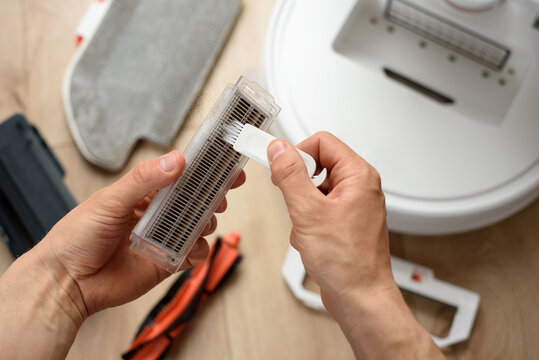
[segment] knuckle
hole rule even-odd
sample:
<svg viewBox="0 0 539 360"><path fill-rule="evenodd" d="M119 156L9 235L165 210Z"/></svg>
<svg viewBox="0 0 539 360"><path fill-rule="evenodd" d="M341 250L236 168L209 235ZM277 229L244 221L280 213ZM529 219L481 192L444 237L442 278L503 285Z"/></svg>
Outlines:
<svg viewBox="0 0 539 360"><path fill-rule="evenodd" d="M326 131L317 131L313 136L313 137L318 138L322 138L326 139L328 138L332 138L334 137L330 132Z"/></svg>
<svg viewBox="0 0 539 360"><path fill-rule="evenodd" d="M297 235L294 229L293 229L290 234L290 245L299 252L302 253L304 252L305 246L304 248L304 243L301 237Z"/></svg>
<svg viewBox="0 0 539 360"><path fill-rule="evenodd" d="M378 199L379 203L385 208L385 196L382 189L381 177L377 170L370 166L369 165L369 170L366 177L370 188L374 198Z"/></svg>
<svg viewBox="0 0 539 360"><path fill-rule="evenodd" d="M351 197L351 201L357 201L362 199L366 196L372 199L379 199L383 204L385 201L385 196L383 192L381 176L377 170L369 164L365 162L361 162L355 169L355 175L350 177L351 181L354 185L353 186L357 189Z"/></svg>
<svg viewBox="0 0 539 360"><path fill-rule="evenodd" d="M98 214L105 215L112 213L116 214L120 212L122 202L118 198L116 193L109 186L98 190L89 197L81 206L85 207L87 211L89 211L94 214Z"/></svg>
<svg viewBox="0 0 539 360"><path fill-rule="evenodd" d="M97 205L99 207L105 208L107 207L107 203L112 202L113 202L115 198L114 197L115 194L111 191L110 187L105 187L98 190L93 194L92 194L88 200L88 201L93 203Z"/></svg>
<svg viewBox="0 0 539 360"><path fill-rule="evenodd" d="M290 234L290 243L293 248L299 251L299 247L300 245L298 241L298 239L294 232L292 231Z"/></svg>
<svg viewBox="0 0 539 360"><path fill-rule="evenodd" d="M289 206L289 214L290 218L294 221L297 221L307 216L307 207L302 204L294 204L294 206Z"/></svg>
<svg viewBox="0 0 539 360"><path fill-rule="evenodd" d="M301 174L304 169L295 162L288 159L278 164L273 174L274 181L278 184L282 182L295 177Z"/></svg>
<svg viewBox="0 0 539 360"><path fill-rule="evenodd" d="M99 189L92 194L88 199L87 201L99 201L103 199L103 198L107 198L109 191L108 187L104 187L104 188Z"/></svg>
<svg viewBox="0 0 539 360"><path fill-rule="evenodd" d="M358 163L358 172L365 183L366 182L367 184L374 185L380 187L381 187L381 177L377 170L371 165L366 162L362 161L362 162Z"/></svg>
<svg viewBox="0 0 539 360"><path fill-rule="evenodd" d="M145 167L143 163L140 163L135 166L131 172L131 177L136 184L144 184L147 180L147 173L146 175Z"/></svg>
<svg viewBox="0 0 539 360"><path fill-rule="evenodd" d="M373 167L369 165L368 167L369 169L368 173L368 177L372 183L377 185L380 189L381 187L381 177L378 171Z"/></svg>

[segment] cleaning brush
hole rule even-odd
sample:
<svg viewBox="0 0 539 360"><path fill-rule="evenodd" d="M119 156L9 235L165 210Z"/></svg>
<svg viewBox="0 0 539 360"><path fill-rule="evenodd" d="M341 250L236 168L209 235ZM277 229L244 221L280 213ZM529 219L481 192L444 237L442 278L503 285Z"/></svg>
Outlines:
<svg viewBox="0 0 539 360"><path fill-rule="evenodd" d="M235 119L232 123L224 126L225 133L223 136L223 140L231 144L236 151L254 160L267 167L269 167L267 156L267 150L269 143L277 138L249 124L243 124ZM322 169L319 175L314 176L317 166L316 161L308 154L300 150L298 150L303 159L309 175L314 185L318 187L323 183L326 177L327 173L326 169Z"/></svg>

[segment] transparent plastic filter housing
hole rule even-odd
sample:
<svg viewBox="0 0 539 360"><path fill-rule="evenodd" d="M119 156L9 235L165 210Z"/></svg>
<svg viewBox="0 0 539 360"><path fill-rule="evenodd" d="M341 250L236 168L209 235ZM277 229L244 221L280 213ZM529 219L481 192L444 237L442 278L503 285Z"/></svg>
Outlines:
<svg viewBox="0 0 539 360"><path fill-rule="evenodd" d="M178 271L185 258L245 164L248 158L235 151L232 146L222 139L225 133L225 127L237 120L243 124L250 124L262 130L267 130L280 110L279 106L275 104L273 97L256 83L241 76L236 85L228 84L185 151L186 167L176 182L159 191L138 223L131 234L132 250L170 272Z"/></svg>

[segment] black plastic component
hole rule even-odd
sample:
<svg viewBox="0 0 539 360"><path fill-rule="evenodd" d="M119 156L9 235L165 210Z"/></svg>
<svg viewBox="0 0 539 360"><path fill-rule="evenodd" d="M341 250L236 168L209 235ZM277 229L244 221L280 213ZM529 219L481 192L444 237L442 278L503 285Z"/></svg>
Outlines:
<svg viewBox="0 0 539 360"><path fill-rule="evenodd" d="M63 169L39 133L26 119L23 114L17 114L0 124L0 234L16 258L37 244L59 219L76 206L76 202L63 182L62 178L64 173Z"/></svg>
<svg viewBox="0 0 539 360"><path fill-rule="evenodd" d="M452 104L456 102L453 99L439 92L416 81L411 79L388 68L384 67L383 70L386 75L390 78L403 84L443 104Z"/></svg>

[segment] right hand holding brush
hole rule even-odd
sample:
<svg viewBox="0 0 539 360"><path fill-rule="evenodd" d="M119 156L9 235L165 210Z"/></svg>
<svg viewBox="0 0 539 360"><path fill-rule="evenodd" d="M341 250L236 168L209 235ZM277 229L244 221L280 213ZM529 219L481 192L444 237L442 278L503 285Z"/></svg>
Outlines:
<svg viewBox="0 0 539 360"><path fill-rule="evenodd" d="M427 358L432 359L443 356L426 331L417 322L408 308L393 278L391 269L385 201L378 172L344 143L329 133L323 132L314 135L298 145L298 149L310 154L330 175L318 189L313 185L307 173L303 160L295 147L283 140L275 140L267 147L273 182L282 191L293 225L290 237L291 245L299 251L308 274L320 286L322 300L329 313L336 318L358 358Z"/></svg>

